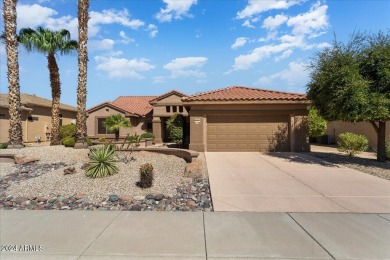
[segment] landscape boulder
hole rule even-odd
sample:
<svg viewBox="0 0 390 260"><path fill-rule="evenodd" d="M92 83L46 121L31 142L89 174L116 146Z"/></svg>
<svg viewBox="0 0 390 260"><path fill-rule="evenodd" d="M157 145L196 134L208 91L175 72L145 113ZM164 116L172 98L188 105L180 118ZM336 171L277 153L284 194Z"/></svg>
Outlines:
<svg viewBox="0 0 390 260"><path fill-rule="evenodd" d="M34 157L23 154L18 154L14 156L14 160L15 164L26 164L31 162L35 162L41 160L38 158Z"/></svg>

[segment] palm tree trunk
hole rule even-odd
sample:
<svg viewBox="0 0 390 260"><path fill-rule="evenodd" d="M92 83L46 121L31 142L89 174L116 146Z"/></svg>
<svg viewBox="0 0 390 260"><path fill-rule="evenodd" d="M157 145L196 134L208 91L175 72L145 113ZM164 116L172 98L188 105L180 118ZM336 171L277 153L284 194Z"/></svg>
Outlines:
<svg viewBox="0 0 390 260"><path fill-rule="evenodd" d="M78 61L79 73L78 78L77 101L77 113L76 124L77 128L76 137L76 143L75 148L84 148L88 146L87 141L87 132L86 121L87 117L86 112L86 106L87 84L87 72L88 54L87 50L88 32L88 18L89 0L78 0L78 11L79 33L78 56Z"/></svg>
<svg viewBox="0 0 390 260"><path fill-rule="evenodd" d="M60 145L61 143L59 127L59 115L60 109L59 111L60 101L61 91L59 73L59 69L57 64L56 59L53 53L49 53L47 59L48 57L48 67L50 74L50 79L52 95L52 107L51 130L51 138L50 145Z"/></svg>
<svg viewBox="0 0 390 260"><path fill-rule="evenodd" d="M16 30L17 26L16 22L17 18L16 8L17 0L3 0L3 6L4 30L7 58L8 75L9 93L9 113L10 117L9 136L9 148L18 148L23 147L23 136L21 116L21 103L20 96L19 75L18 52L18 46Z"/></svg>

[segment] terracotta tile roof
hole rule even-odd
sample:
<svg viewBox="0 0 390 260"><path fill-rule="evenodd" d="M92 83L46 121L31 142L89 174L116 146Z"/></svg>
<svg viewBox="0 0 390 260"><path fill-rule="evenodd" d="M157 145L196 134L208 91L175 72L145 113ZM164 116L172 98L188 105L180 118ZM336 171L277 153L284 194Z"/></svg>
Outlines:
<svg viewBox="0 0 390 260"><path fill-rule="evenodd" d="M39 106L51 108L52 106L52 101L48 99L29 94L22 93L20 94L21 98L21 102L22 106L29 108L31 108L34 106ZM8 108L8 94L0 94L0 106ZM76 113L77 109L76 107L61 103L60 105L60 109L63 110L72 111Z"/></svg>
<svg viewBox="0 0 390 260"><path fill-rule="evenodd" d="M142 116L144 116L153 110L153 106L149 104L150 101L156 98L156 96L120 96L112 102L110 103L128 112L129 113L136 114Z"/></svg>
<svg viewBox="0 0 390 260"><path fill-rule="evenodd" d="M191 101L250 101L273 100L280 101L284 100L295 101L306 101L306 96L302 94L285 92L270 90L259 89L240 86L233 86L231 87L225 88L207 92L205 92L182 98L182 101L186 102Z"/></svg>
<svg viewBox="0 0 390 260"><path fill-rule="evenodd" d="M172 95L176 95L180 97L186 97L187 95L174 89L159 96L158 96L155 98L151 100L150 99L150 103L153 103L161 100Z"/></svg>

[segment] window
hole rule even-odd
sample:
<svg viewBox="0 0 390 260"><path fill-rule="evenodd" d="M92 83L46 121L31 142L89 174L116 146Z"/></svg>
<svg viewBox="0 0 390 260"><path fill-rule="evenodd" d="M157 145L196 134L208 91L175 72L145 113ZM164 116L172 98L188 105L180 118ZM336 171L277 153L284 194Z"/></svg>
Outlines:
<svg viewBox="0 0 390 260"><path fill-rule="evenodd" d="M147 131L151 131L152 129L152 122L148 122L147 121L146 126Z"/></svg>
<svg viewBox="0 0 390 260"><path fill-rule="evenodd" d="M176 113L177 111L177 106L173 106L173 113Z"/></svg>
<svg viewBox="0 0 390 260"><path fill-rule="evenodd" d="M166 106L166 112L169 113L170 113L171 109L170 111L170 106Z"/></svg>
<svg viewBox="0 0 390 260"><path fill-rule="evenodd" d="M1 113L0 116L1 117L5 117L5 114Z"/></svg>
<svg viewBox="0 0 390 260"><path fill-rule="evenodd" d="M33 122L34 121L38 121L39 119L39 117L28 116L28 121Z"/></svg>
<svg viewBox="0 0 390 260"><path fill-rule="evenodd" d="M108 131L104 125L103 123L105 122L106 118L100 118L96 119L98 120L98 134L112 134L112 132Z"/></svg>
<svg viewBox="0 0 390 260"><path fill-rule="evenodd" d="M183 106L179 106L179 112L182 113L183 113Z"/></svg>

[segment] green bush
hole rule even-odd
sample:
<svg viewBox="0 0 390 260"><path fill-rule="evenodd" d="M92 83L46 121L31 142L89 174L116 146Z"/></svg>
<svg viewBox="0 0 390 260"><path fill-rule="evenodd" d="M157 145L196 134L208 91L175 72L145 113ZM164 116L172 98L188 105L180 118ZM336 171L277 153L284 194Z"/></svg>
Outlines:
<svg viewBox="0 0 390 260"><path fill-rule="evenodd" d="M77 129L75 124L67 124L69 125L64 125L60 127L60 133L61 139L64 139L68 137L75 137Z"/></svg>
<svg viewBox="0 0 390 260"><path fill-rule="evenodd" d="M387 160L390 160L390 141L386 141L386 148L385 148Z"/></svg>
<svg viewBox="0 0 390 260"><path fill-rule="evenodd" d="M311 108L309 111L308 120L309 133L309 137L314 138L319 137L325 134L327 127L327 122L319 115L317 110L315 108Z"/></svg>
<svg viewBox="0 0 390 260"><path fill-rule="evenodd" d="M184 116L180 114L174 114L171 118L167 120L167 130L169 131L169 135L172 141L179 145L179 146L182 144L183 140L183 134Z"/></svg>
<svg viewBox="0 0 390 260"><path fill-rule="evenodd" d="M67 137L62 140L62 144L66 147L74 147L74 146L76 142L74 137Z"/></svg>
<svg viewBox="0 0 390 260"><path fill-rule="evenodd" d="M105 137L101 137L97 140L99 140L99 142L103 143L107 140L106 139Z"/></svg>
<svg viewBox="0 0 390 260"><path fill-rule="evenodd" d="M94 148L90 150L89 157L90 158L89 165L85 173L88 177L97 178L106 177L117 173L119 170L116 164L119 160L117 158L115 149L110 145L106 145L100 147Z"/></svg>
<svg viewBox="0 0 390 260"><path fill-rule="evenodd" d="M7 143L4 143L0 144L0 149L7 149L8 145Z"/></svg>
<svg viewBox="0 0 390 260"><path fill-rule="evenodd" d="M153 172L153 167L150 163L146 163L140 166L140 187L143 188L148 188L152 186L153 180L154 179Z"/></svg>
<svg viewBox="0 0 390 260"><path fill-rule="evenodd" d="M345 152L351 157L360 152L366 151L368 148L368 139L364 136L346 132L339 135L338 149L343 152Z"/></svg>
<svg viewBox="0 0 390 260"><path fill-rule="evenodd" d="M88 138L87 137L87 142L88 146L92 146L93 144L92 140Z"/></svg>
<svg viewBox="0 0 390 260"><path fill-rule="evenodd" d="M142 139L150 138L154 139L155 137L155 135L153 133L149 132L145 133L144 132L141 136Z"/></svg>

